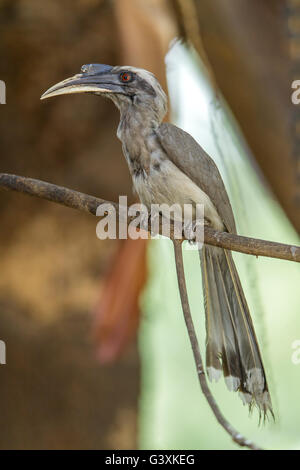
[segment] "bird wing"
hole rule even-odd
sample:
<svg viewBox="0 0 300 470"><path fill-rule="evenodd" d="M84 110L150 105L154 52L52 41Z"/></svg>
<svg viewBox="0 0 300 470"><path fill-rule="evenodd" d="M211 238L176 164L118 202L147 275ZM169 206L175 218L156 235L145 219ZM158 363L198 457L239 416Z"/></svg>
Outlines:
<svg viewBox="0 0 300 470"><path fill-rule="evenodd" d="M232 209L227 192L217 166L212 159L194 139L193 137L181 129L172 124L166 123L162 123L156 131L157 136L163 149L171 161L209 196L228 231L232 233L236 233L236 229L234 217Z"/></svg>

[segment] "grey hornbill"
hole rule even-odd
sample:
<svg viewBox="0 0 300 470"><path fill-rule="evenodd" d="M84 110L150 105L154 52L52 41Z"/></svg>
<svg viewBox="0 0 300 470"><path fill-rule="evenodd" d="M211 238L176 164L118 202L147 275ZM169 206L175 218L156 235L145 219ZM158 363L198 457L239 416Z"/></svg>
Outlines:
<svg viewBox="0 0 300 470"><path fill-rule="evenodd" d="M232 208L220 174L214 162L195 140L187 133L171 124L162 122L167 110L167 98L158 81L150 72L137 68L91 64L83 66L80 73L53 86L42 95L42 99L65 94L89 92L110 98L120 110L120 120L117 135L121 142L133 181L134 187L142 203L149 207L154 204L204 204L205 221L216 230L237 233ZM209 379L217 381L223 372L228 390L238 391L244 403L250 406L255 404L264 415L273 410L263 365L254 329L239 277L230 251L216 247L205 245L200 252L206 319L206 368Z"/></svg>

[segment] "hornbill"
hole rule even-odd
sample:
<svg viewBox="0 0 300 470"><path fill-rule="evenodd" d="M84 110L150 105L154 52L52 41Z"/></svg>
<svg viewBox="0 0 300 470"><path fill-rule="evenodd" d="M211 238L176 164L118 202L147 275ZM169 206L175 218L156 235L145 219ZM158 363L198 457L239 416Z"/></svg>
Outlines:
<svg viewBox="0 0 300 470"><path fill-rule="evenodd" d="M83 65L80 73L53 86L42 95L41 99L61 95L87 92L110 98L120 111L120 121L117 134L122 143L123 152L127 161L135 189L142 203L150 209L151 204L178 204L182 207L186 204L204 204L205 223L216 230L236 233L236 227L232 208L223 181L213 160L190 135L174 125L162 122L167 110L167 98L158 81L153 74L145 70L128 66L112 66L100 64ZM244 404L248 404L250 408L255 404L265 416L269 411L273 415L271 401L261 355L247 303L235 265L230 251L205 244L199 252L201 261L206 320L206 368L209 379L217 381L223 373L228 390L238 391Z"/></svg>

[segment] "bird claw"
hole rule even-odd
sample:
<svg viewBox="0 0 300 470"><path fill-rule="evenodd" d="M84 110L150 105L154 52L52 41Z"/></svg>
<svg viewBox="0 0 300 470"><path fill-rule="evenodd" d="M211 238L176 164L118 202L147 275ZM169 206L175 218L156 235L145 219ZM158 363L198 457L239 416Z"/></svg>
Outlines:
<svg viewBox="0 0 300 470"><path fill-rule="evenodd" d="M148 222L151 236L154 237L158 236L159 235L160 221L160 213L156 211L151 211L151 212L148 218Z"/></svg>
<svg viewBox="0 0 300 470"><path fill-rule="evenodd" d="M204 226L203 221L199 220L194 220L194 221L186 223L184 226L184 233L185 237L190 245L196 245L199 247L201 247L203 243L203 230Z"/></svg>
<svg viewBox="0 0 300 470"><path fill-rule="evenodd" d="M158 212L154 211L150 212L150 214L149 215L148 211L143 211L140 216L140 225L143 229L148 231L151 235L153 237L158 235L159 233L159 229L160 215Z"/></svg>

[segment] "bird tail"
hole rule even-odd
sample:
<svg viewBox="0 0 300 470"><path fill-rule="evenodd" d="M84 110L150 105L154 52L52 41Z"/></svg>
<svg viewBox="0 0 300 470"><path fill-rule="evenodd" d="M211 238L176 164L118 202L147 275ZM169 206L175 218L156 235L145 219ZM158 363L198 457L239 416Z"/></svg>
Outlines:
<svg viewBox="0 0 300 470"><path fill-rule="evenodd" d="M206 324L206 363L207 375L211 381L218 381L223 372L227 388L232 391L238 391L243 403L249 405L249 410L255 405L264 419L269 413L273 416L272 406L264 369L257 340L247 304L236 268L230 251L215 247L205 245L199 252L201 261L203 289L205 302Z"/></svg>

